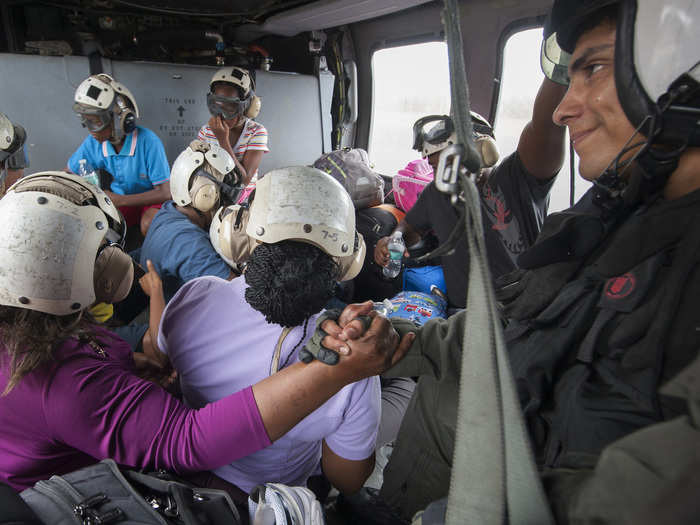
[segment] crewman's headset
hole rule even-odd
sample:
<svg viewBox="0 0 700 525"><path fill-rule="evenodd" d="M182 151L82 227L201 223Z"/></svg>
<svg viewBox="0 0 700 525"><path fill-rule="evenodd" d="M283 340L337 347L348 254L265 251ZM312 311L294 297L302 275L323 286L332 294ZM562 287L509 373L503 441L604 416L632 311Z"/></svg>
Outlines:
<svg viewBox="0 0 700 525"><path fill-rule="evenodd" d="M170 186L173 201L178 205L183 206L190 205L199 212L205 213L214 209L218 205L227 205L236 202L243 187L237 185L240 179L235 169L235 162L228 152L218 145L195 140L176 158L171 171Z"/></svg>
<svg viewBox="0 0 700 525"><path fill-rule="evenodd" d="M225 67L220 69L215 73L210 82L210 91L207 95L207 105L210 111L213 116L221 115L224 120L229 120L234 118L239 115L243 115L248 118L254 119L259 114L261 107L261 100L255 93L255 83L250 73L244 69L239 67ZM242 98L221 96L213 94L216 83L223 83L233 85L238 87L242 94ZM238 109L234 112L228 111L223 108L228 104L235 104L239 105Z"/></svg>
<svg viewBox="0 0 700 525"><path fill-rule="evenodd" d="M75 93L73 110L82 118L83 126L92 131L100 131L113 122L114 138L118 140L135 130L139 111L134 97L127 87L106 74L97 74L89 77L80 84ZM85 115L94 115L99 117L101 121L97 125L84 118Z"/></svg>
<svg viewBox="0 0 700 525"><path fill-rule="evenodd" d="M23 178L13 185L0 201L0 252L0 304L39 311L59 316L76 313L97 302L114 303L122 300L128 295L134 280L134 261L124 250L126 228L123 217L105 193L81 177L61 172L41 172Z"/></svg>

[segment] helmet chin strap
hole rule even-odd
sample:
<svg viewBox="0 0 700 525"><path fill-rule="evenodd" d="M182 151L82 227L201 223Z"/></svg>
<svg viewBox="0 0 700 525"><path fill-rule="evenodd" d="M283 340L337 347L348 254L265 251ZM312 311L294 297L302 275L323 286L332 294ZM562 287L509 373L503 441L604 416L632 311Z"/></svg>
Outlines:
<svg viewBox="0 0 700 525"><path fill-rule="evenodd" d="M107 140L114 146L121 145L124 141L125 135L119 127L117 120L112 114L111 131L111 137Z"/></svg>
<svg viewBox="0 0 700 525"><path fill-rule="evenodd" d="M226 197L231 203L236 203L242 192L246 187L237 183L232 186L215 178L214 176L204 170L200 170L197 175L207 178L216 184L222 196ZM234 166L233 172L234 172L236 182L242 180L240 172L237 166Z"/></svg>
<svg viewBox="0 0 700 525"><path fill-rule="evenodd" d="M621 214L626 215L625 211L643 201L654 197L662 191L671 175L677 167L680 156L687 147L687 141L674 148L663 149L659 147L654 147L654 141L661 131L659 124L661 120L660 115L648 115L635 130L619 153L610 163L601 176L594 180L594 202L601 208L604 218ZM644 140L632 143L636 136L641 134L641 130L648 126L649 131ZM638 149L630 159L622 160L623 156L638 147Z"/></svg>

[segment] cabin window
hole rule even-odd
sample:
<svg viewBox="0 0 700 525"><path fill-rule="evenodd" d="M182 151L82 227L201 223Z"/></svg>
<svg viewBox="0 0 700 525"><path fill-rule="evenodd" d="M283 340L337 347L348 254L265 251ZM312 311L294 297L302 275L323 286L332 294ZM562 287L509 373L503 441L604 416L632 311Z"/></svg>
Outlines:
<svg viewBox="0 0 700 525"><path fill-rule="evenodd" d="M509 37L504 46L500 91L494 126L497 141L502 158L516 150L520 135L526 123L530 120L535 97L543 78L539 62L539 57L542 34L541 28L520 31ZM567 148L565 161L550 194L549 212L560 211L569 207L570 184L568 136L567 134ZM588 182L576 175L574 187L576 201L592 185ZM575 154L575 166L578 170L578 159Z"/></svg>
<svg viewBox="0 0 700 525"><path fill-rule="evenodd" d="M368 152L376 170L382 174L392 176L410 161L419 157L418 152L412 150L412 125L420 117L432 114L449 114L450 106L450 92L447 47L444 42L429 42L377 50L372 56L373 96L373 107Z"/></svg>

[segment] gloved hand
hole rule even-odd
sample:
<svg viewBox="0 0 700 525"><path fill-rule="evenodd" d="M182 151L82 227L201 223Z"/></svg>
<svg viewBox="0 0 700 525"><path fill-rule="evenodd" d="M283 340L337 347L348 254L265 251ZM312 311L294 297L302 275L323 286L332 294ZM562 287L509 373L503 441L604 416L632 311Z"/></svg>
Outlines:
<svg viewBox="0 0 700 525"><path fill-rule="evenodd" d="M340 355L335 351L323 346L322 341L328 334L321 327L326 320L332 320L337 321L341 315L342 311L338 309L326 310L326 311L318 317L316 324L316 330L303 349L299 353L300 360L305 363L310 363L314 358L328 365L334 365L338 363ZM372 320L370 316L364 315L357 318L363 323L365 332L371 324Z"/></svg>

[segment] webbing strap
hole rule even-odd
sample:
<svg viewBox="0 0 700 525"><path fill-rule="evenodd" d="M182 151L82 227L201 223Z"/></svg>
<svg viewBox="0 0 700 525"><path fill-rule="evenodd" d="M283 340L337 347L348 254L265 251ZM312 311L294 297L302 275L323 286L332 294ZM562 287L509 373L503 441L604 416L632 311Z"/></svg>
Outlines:
<svg viewBox="0 0 700 525"><path fill-rule="evenodd" d="M519 524L552 524L553 520L533 458L506 351L492 287L483 234L481 203L478 189L466 174L460 174L460 186L464 190L465 224L470 256L467 310L462 346L462 361L454 454L446 517L447 525L471 523L500 525L504 523ZM468 91L464 73L461 33L457 0L446 0L444 19L449 53L453 111L458 138L469 156L471 148L466 147L471 131ZM467 169L476 173L466 162Z"/></svg>
<svg viewBox="0 0 700 525"><path fill-rule="evenodd" d="M447 514L447 524L475 523L486 524L547 524L553 522L532 456L523 417L517 397L491 287L483 236L475 234L482 231L479 190L462 175L467 211L466 223L470 254L470 269L465 326L455 447Z"/></svg>
<svg viewBox="0 0 700 525"><path fill-rule="evenodd" d="M273 355L271 362L270 371L270 375L272 375L279 371L279 364L281 355L281 351L282 345L287 336L291 331L293 327L284 327L279 336Z"/></svg>

